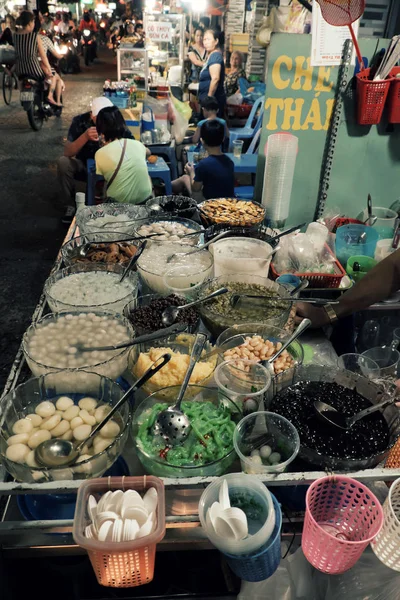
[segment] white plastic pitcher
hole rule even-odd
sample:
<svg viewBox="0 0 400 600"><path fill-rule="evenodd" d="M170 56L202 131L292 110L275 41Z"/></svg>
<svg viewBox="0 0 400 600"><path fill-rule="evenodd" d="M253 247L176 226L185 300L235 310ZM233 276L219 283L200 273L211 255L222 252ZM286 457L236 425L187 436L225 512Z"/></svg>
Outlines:
<svg viewBox="0 0 400 600"><path fill-rule="evenodd" d="M219 240L210 246L210 250L214 257L214 277L218 277L224 275L240 273L250 273L262 276L267 277L271 259L269 256L272 252L272 247L266 242L260 240L242 237L237 237Z"/></svg>

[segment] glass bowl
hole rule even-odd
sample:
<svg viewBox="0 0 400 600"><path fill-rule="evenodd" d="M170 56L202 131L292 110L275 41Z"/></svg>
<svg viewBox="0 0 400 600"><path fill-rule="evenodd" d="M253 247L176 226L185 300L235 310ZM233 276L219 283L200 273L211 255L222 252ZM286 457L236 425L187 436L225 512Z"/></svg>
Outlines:
<svg viewBox="0 0 400 600"><path fill-rule="evenodd" d="M137 335L143 335L165 328L161 320L162 311L171 304L168 298L172 295L168 293L164 295L158 294L152 294L140 295L125 306L123 314L131 323ZM188 323L187 331L191 333L195 332L198 327L200 317L196 306L188 310L193 317L189 324L186 311L182 311L178 313L177 322ZM149 306L161 300L164 301L155 314L154 310ZM139 322L134 316L134 312L141 308L144 314ZM180 306L187 302L185 298L179 296Z"/></svg>
<svg viewBox="0 0 400 600"><path fill-rule="evenodd" d="M176 265L168 268L163 277L163 282L168 292L179 295L191 300L195 298L203 282L212 277L214 260L211 252L205 250L198 253L204 256L204 265L200 270L194 269L192 263L182 264Z"/></svg>
<svg viewBox="0 0 400 600"><path fill-rule="evenodd" d="M134 254L139 244L132 239L127 238L127 234L122 232L100 232L79 236L74 238L62 246L61 253L63 261L66 266L74 266L75 264L106 263L118 264L126 266L130 259ZM80 251L83 245L86 245L85 252L86 256L80 256ZM113 244L113 248L109 242L124 242L119 245Z"/></svg>
<svg viewBox="0 0 400 600"><path fill-rule="evenodd" d="M162 215L144 220L136 227L136 235L139 236L147 235L150 233L162 233L161 230L157 232L157 224L163 229L169 226L179 224L190 230L186 233L190 233L198 231L198 235L194 235L178 240L171 240L171 243L179 243L194 246L199 243L203 228L197 223L189 219L172 216ZM160 234L160 238L154 238L154 241L166 242L169 243L169 239L163 239ZM147 229L143 233L142 229L143 227Z"/></svg>
<svg viewBox="0 0 400 600"><path fill-rule="evenodd" d="M53 468L46 468L30 466L25 463L16 462L7 458L7 439L15 433L11 430L15 421L35 412L36 406L43 401L49 401L54 404L59 396L68 395L76 405L85 396L93 397L102 403L113 407L122 398L124 391L117 383L105 377L92 373L81 371L73 377L68 373L60 371L28 380L4 396L0 402L0 451L2 462L9 473L19 481L30 483L100 477L114 462L121 455L128 437L131 415L128 402L123 404L114 418L120 426L120 432L114 440L110 440L110 445L100 452L93 455L81 462L73 465ZM90 448L88 454L94 450Z"/></svg>
<svg viewBox="0 0 400 600"><path fill-rule="evenodd" d="M132 348L129 357L128 368L135 378L139 378L156 359L168 349L185 356L185 361L180 361L178 357L172 357L171 361L147 382L142 388L148 395L158 391L158 398L170 401L174 400L175 387L182 384L188 365L189 359L196 335L188 333L182 333L144 344L137 345ZM201 359L197 363L191 378L192 384L186 393L185 398L191 398L191 393L195 393L196 386L207 386L212 379L219 356L210 343L206 342ZM148 353L151 349L155 349L152 359L142 354Z"/></svg>
<svg viewBox="0 0 400 600"><path fill-rule="evenodd" d="M221 333L216 342L216 346L218 347L222 360L229 360L230 357L225 357L226 352L244 343L247 337L260 336L265 340L269 340L275 344L279 343L283 344L289 339L290 335L284 330L268 324L252 323L243 323L245 324L236 325L227 329ZM301 343L297 339L288 346L287 351L295 364L292 366L301 366L304 359L304 351Z"/></svg>
<svg viewBox="0 0 400 600"><path fill-rule="evenodd" d="M146 421L155 405L164 402L162 408L166 408L165 400L167 396L172 400L167 400L167 404L171 404L175 401L181 386L174 386L165 390L160 390L152 394L142 401L133 416L132 427L133 438L138 456L144 467L146 472L157 476L179 478L201 476L205 477L222 475L230 466L235 459L235 452L232 444L223 456L204 465L178 465L167 463L166 460L157 455L153 455L143 446L143 432L146 428ZM216 407L225 408L230 414L231 420L234 424L240 421L242 414L240 410L231 400L216 389L199 386L189 386L188 391L191 402L200 403L210 402ZM203 443L207 443L205 438ZM208 433L204 431L205 436Z"/></svg>
<svg viewBox="0 0 400 600"><path fill-rule="evenodd" d="M155 218L159 215L175 215L182 218L192 219L198 215L197 202L192 198L179 195L168 195L166 196L161 196L149 199L146 203L146 207L150 216Z"/></svg>
<svg viewBox="0 0 400 600"><path fill-rule="evenodd" d="M80 234L83 235L93 233L110 231L113 232L117 230L129 235L133 235L140 219L146 219L148 215L147 210L144 206L139 206L130 204L110 203L105 203L94 206L86 206L76 213L76 221Z"/></svg>
<svg viewBox="0 0 400 600"><path fill-rule="evenodd" d="M50 372L63 370L67 377L72 379L80 370L87 370L109 378L115 380L126 370L128 363L129 348L93 354L88 352L82 353L82 364L77 366L67 350L75 344L75 339L71 340L66 335L66 320L82 319L82 328L76 337L76 343L82 343L86 345L96 343L95 337L99 327L113 326L113 335L108 335L108 341L110 345L134 338L134 331L129 321L122 316L102 311L97 311L93 313L82 313L82 315L67 313L49 314L34 323L28 328L23 337L22 347L26 361L34 376L44 375ZM49 325L54 334L62 318L62 331L61 362L54 343L58 342L55 338L45 349L47 353L43 353L43 348L33 350L31 343L37 331ZM44 357L40 360L42 352ZM65 346L65 357L63 352Z"/></svg>
<svg viewBox="0 0 400 600"><path fill-rule="evenodd" d="M266 210L261 204L252 200L246 200L234 198L220 198L207 200L198 205L200 210L199 213L202 222L206 228L213 225L217 225L227 227L236 227L251 228L257 226L261 226L265 218ZM220 212L216 210L211 211L211 207L215 208L220 205L222 207L224 201L242 202L248 204L250 210L250 205L254 205L258 210L258 214L255 218L248 214L243 215L243 211L237 218L222 217ZM232 211L230 211L230 215L232 215Z"/></svg>
<svg viewBox="0 0 400 600"><path fill-rule="evenodd" d="M317 416L311 418L309 403L298 402L285 408L278 394L284 391L289 387L301 382L321 382L331 384L335 383L348 390L353 390L372 404L376 404L389 398L383 387L358 374L331 367L315 365L294 368L275 377L272 382L264 397L266 409L286 417L297 428L300 438L299 458L311 465L315 469L336 469L346 471L356 471L364 469L373 468L384 460L400 435L400 423L397 407L392 405L380 412L388 427L388 444L383 450L360 457L339 457L320 452L313 448L312 437L308 439L309 434L303 434L297 423L302 416L307 420L307 426L312 435L313 430L321 432L325 425ZM345 433L335 428L332 435L331 428L328 424L328 431L324 430L336 442L339 435ZM350 408L347 414L351 415L355 412ZM374 418L372 414L368 419ZM313 401L314 395L309 400ZM351 436L356 435L352 431Z"/></svg>
<svg viewBox="0 0 400 600"><path fill-rule="evenodd" d="M125 270L125 267L115 264L103 264L89 263L87 264L77 264L71 267L67 267L56 272L47 279L44 286L44 291L48 305L54 313L63 312L89 312L101 310L122 314L123 310L127 303L137 296L138 290L138 277L137 273L130 271L126 276L122 284L124 290L121 296L112 301L101 301L101 284L99 284L97 292L93 294L93 280L97 273L102 273L115 274L115 283L109 288L114 292L118 287L118 282ZM80 279L79 292L86 296L90 291L97 300L96 303L87 304L79 303L82 297L74 296L71 289L71 302L61 301L52 290L53 285L62 280L68 288L68 278L77 274L87 274L87 284L83 280L83 275ZM127 292L128 287L131 291Z"/></svg>
<svg viewBox="0 0 400 600"><path fill-rule="evenodd" d="M166 272L175 266L180 266L185 277L186 281L197 281L204 280L212 276L213 266L210 258L210 254L207 249L187 257L179 257L168 262L166 261L172 254L189 252L193 249L176 242L151 242L146 248L137 263L137 269L143 283L148 293L156 293L164 295L168 294L170 290L164 278Z"/></svg>
<svg viewBox="0 0 400 600"><path fill-rule="evenodd" d="M245 307L232 308L229 303L232 293L239 293L245 284L261 286L263 290L263 295L287 296L287 290L282 286L266 278L250 274L243 273L222 276L205 282L199 292L199 296L204 296L222 287L227 287L229 292L209 302L199 305L200 315L208 329L216 338L227 328L250 321L282 328L288 320L293 302L284 302L280 307L274 307L272 312L266 310L265 306ZM252 291L246 290L247 294L259 295L261 291L257 290Z"/></svg>

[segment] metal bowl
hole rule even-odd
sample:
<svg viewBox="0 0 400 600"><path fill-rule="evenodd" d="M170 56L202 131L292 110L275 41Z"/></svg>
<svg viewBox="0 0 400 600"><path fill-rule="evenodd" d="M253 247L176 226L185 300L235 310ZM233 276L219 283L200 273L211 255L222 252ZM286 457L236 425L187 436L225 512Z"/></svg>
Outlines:
<svg viewBox="0 0 400 600"><path fill-rule="evenodd" d="M296 368L285 372L275 377L270 388L265 395L266 410L272 410L280 415L279 404L273 402L276 394L301 381L335 383L358 393L373 404L381 402L388 396L383 387L376 384L364 377L351 372L320 365L311 365ZM327 469L335 469L355 471L374 467L384 460L400 435L400 424L399 411L396 406L390 406L381 413L387 423L389 431L389 441L386 449L380 453L362 458L339 458L320 454L306 445L299 431L301 444L298 457L317 468Z"/></svg>

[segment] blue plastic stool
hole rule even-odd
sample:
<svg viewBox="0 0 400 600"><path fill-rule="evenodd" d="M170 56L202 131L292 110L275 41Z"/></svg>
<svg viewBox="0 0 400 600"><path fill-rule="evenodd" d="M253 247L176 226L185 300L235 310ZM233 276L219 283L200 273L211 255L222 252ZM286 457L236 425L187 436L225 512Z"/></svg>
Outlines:
<svg viewBox="0 0 400 600"><path fill-rule="evenodd" d="M165 195L172 195L171 174L169 167L162 157L158 157L157 162L153 164L148 164L148 170L149 176L153 179L161 179L165 184Z"/></svg>
<svg viewBox="0 0 400 600"><path fill-rule="evenodd" d="M273 494L271 494L275 511L276 519L274 528L270 538L265 546L255 553L247 555L234 555L222 553L233 572L241 579L250 582L257 582L262 581L272 576L278 568L281 558L281 553L280 534L282 523L282 515L280 506Z"/></svg>

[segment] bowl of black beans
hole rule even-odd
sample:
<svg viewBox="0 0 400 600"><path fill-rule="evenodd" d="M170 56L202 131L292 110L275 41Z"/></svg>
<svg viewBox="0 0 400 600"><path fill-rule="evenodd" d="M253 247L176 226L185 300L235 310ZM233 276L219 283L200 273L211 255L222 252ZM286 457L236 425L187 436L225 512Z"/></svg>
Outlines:
<svg viewBox="0 0 400 600"><path fill-rule="evenodd" d="M139 296L124 307L124 315L131 323L135 331L136 335L144 335L166 327L162 321L162 312L169 306L182 306L189 302L186 298L172 294L165 296L154 294ZM197 328L199 320L199 313L196 307L191 307L178 312L176 323L187 323L187 332L194 332Z"/></svg>
<svg viewBox="0 0 400 600"><path fill-rule="evenodd" d="M192 219L198 214L197 207L197 202L192 198L179 195L169 195L165 196L161 196L149 199L146 203L146 207L150 216L157 216L162 214L175 215L184 218Z"/></svg>
<svg viewBox="0 0 400 600"><path fill-rule="evenodd" d="M400 433L398 410L395 406L391 406L382 411L378 411L359 421L347 430L343 430L322 421L314 407L314 401L322 401L349 417L372 405L385 400L386 392L381 386L357 374L324 366L310 365L294 369L290 375L286 372L276 377L266 399L268 409L288 419L298 431L301 445L298 457L315 467L324 469L357 470L372 468L384 460Z"/></svg>

